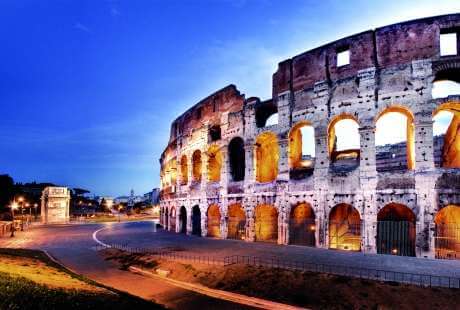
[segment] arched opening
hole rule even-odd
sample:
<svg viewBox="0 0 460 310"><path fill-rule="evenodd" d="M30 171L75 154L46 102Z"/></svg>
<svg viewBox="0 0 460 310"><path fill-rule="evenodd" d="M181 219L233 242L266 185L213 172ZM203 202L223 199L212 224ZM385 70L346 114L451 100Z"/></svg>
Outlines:
<svg viewBox="0 0 460 310"><path fill-rule="evenodd" d="M315 222L315 215L311 205L305 203L301 203L296 206L292 209L290 213L289 224L289 243L292 244L309 246L314 247L316 243L315 236L316 227Z"/></svg>
<svg viewBox="0 0 460 310"><path fill-rule="evenodd" d="M434 160L436 167L451 168L460 168L460 102L448 102L438 107L434 113L433 120L433 138Z"/></svg>
<svg viewBox="0 0 460 310"><path fill-rule="evenodd" d="M460 95L460 70L456 68L451 69L443 70L436 73L433 81L432 88L432 98L436 99L439 98L446 98L449 96Z"/></svg>
<svg viewBox="0 0 460 310"><path fill-rule="evenodd" d="M201 236L201 213L200 209L198 205L195 205L192 209L192 235Z"/></svg>
<svg viewBox="0 0 460 310"><path fill-rule="evenodd" d="M175 232L176 230L176 212L175 207L172 207L170 213L170 229L168 230Z"/></svg>
<svg viewBox="0 0 460 310"><path fill-rule="evenodd" d="M208 163L207 171L208 175L208 181L211 182L219 182L220 180L221 171L222 163L222 156L219 147L216 145L211 145L207 151Z"/></svg>
<svg viewBox="0 0 460 310"><path fill-rule="evenodd" d="M220 221L221 217L219 207L218 205L212 205L208 207L207 214L207 236L209 237L213 237L220 238L221 235L220 230Z"/></svg>
<svg viewBox="0 0 460 310"><path fill-rule="evenodd" d="M228 207L228 229L227 238L229 239L244 240L245 236L246 216L241 204L233 204Z"/></svg>
<svg viewBox="0 0 460 310"><path fill-rule="evenodd" d="M170 173L171 185L175 186L177 181L177 163L176 159L172 159L170 163Z"/></svg>
<svg viewBox="0 0 460 310"><path fill-rule="evenodd" d="M413 116L411 112L406 108L398 106L391 106L384 110L376 119L376 132L375 136L376 154L376 161L377 171L382 172L404 170L410 170L414 169L415 162L414 127Z"/></svg>
<svg viewBox="0 0 460 310"><path fill-rule="evenodd" d="M256 181L263 183L267 182L271 182L275 180L278 174L278 166L279 154L277 138L275 134L270 132L264 132L257 137L255 146L256 176Z"/></svg>
<svg viewBox="0 0 460 310"><path fill-rule="evenodd" d="M359 213L355 208L348 204L341 203L335 206L331 211L329 217L329 248L353 251L360 251L361 247L361 221Z"/></svg>
<svg viewBox="0 0 460 310"><path fill-rule="evenodd" d="M221 139L221 129L220 125L213 125L209 130L209 137L211 142L217 141Z"/></svg>
<svg viewBox="0 0 460 310"><path fill-rule="evenodd" d="M405 256L415 256L415 234L416 236L415 223L416 219L414 213L405 205L394 203L390 203L380 210L377 216L377 252L380 254L385 254Z"/></svg>
<svg viewBox="0 0 460 310"><path fill-rule="evenodd" d="M165 219L164 221L165 212L163 207L161 207L160 210L160 225L163 227L165 227Z"/></svg>
<svg viewBox="0 0 460 310"><path fill-rule="evenodd" d="M232 177L232 181L243 181L245 174L245 156L244 143L243 139L239 137L234 137L230 142L228 148L230 171Z"/></svg>
<svg viewBox="0 0 460 310"><path fill-rule="evenodd" d="M277 242L278 236L278 213L275 207L267 204L258 205L255 209L255 237L256 241Z"/></svg>
<svg viewBox="0 0 460 310"><path fill-rule="evenodd" d="M179 231L181 233L186 234L187 230L187 212L185 207L183 205L180 209L179 218L179 226L180 224Z"/></svg>
<svg viewBox="0 0 460 310"><path fill-rule="evenodd" d="M460 259L460 205L449 205L438 211L435 217L435 222L436 226L435 233L435 246L436 258L445 259Z"/></svg>
<svg viewBox="0 0 460 310"><path fill-rule="evenodd" d="M314 128L306 122L301 122L292 128L289 135L289 155L290 177L292 179L302 179L312 174L314 166L315 152L315 145Z"/></svg>
<svg viewBox="0 0 460 310"><path fill-rule="evenodd" d="M166 207L165 211L164 224L164 229L167 230L169 229L169 211Z"/></svg>
<svg viewBox="0 0 460 310"><path fill-rule="evenodd" d="M278 124L278 112L276 103L271 100L267 100L269 101L260 102L255 105L255 109L256 127L261 128Z"/></svg>
<svg viewBox="0 0 460 310"><path fill-rule="evenodd" d="M195 150L192 156L192 165L193 181L198 182L202 181L201 180L202 174L202 166L201 151L199 150Z"/></svg>
<svg viewBox="0 0 460 310"><path fill-rule="evenodd" d="M359 125L357 121L353 116L347 114L343 114L334 118L329 125L328 132L328 148L331 168L341 170L352 170L359 166L360 152L360 142Z"/></svg>
<svg viewBox="0 0 460 310"><path fill-rule="evenodd" d="M184 154L181 158L180 164L181 170L181 183L182 185L186 185L188 182L188 167L187 156L185 155Z"/></svg>

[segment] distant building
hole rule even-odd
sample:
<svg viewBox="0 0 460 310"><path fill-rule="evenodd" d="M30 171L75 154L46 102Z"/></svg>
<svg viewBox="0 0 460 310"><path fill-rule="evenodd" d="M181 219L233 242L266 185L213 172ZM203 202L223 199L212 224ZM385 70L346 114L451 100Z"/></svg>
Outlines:
<svg viewBox="0 0 460 310"><path fill-rule="evenodd" d="M69 189L65 187L47 187L42 191L41 204L41 219L42 223L64 223L69 221L69 215L70 193Z"/></svg>

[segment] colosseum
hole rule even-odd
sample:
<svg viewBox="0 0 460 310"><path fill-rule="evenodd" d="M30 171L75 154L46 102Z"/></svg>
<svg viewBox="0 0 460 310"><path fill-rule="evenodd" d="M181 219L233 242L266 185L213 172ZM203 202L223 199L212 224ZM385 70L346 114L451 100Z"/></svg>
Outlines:
<svg viewBox="0 0 460 310"><path fill-rule="evenodd" d="M248 242L270 242L349 251L460 260L460 137L457 133L460 129L460 13L399 23L356 34L308 51L281 62L272 78L272 98L266 100L242 95L234 85L226 86L197 103L173 121L168 145L161 156L161 223L165 229L178 233L217 238L239 239ZM389 141L398 132L399 140Z"/></svg>

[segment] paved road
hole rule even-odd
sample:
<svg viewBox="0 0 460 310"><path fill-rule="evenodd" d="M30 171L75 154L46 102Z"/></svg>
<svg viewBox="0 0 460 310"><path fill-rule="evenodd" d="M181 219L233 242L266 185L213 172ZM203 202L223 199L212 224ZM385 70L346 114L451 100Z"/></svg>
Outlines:
<svg viewBox="0 0 460 310"><path fill-rule="evenodd" d="M67 225L32 228L25 232L18 232L16 238L0 238L0 247L17 247L43 249L47 251L65 265L75 271L99 282L147 299L150 299L162 304L171 309L252 309L252 308L202 295L168 284L161 280L149 278L120 270L112 263L104 260L101 256L97 254L94 247L98 244L92 238L93 232L100 228L107 227L119 228L119 233L125 237L132 227L142 227L146 232L150 230L152 223L139 223Z"/></svg>
<svg viewBox="0 0 460 310"><path fill-rule="evenodd" d="M322 249L298 246L256 242L250 243L244 241L203 238L195 236L189 236L161 230L155 232L153 222L138 222L136 223L125 223L119 226L114 225L99 232L97 236L101 241L109 243L123 243L133 247L174 250L192 254L209 255L219 258L236 254L269 257L278 257L286 260L311 262L365 268L404 272L447 276L460 278L460 261L454 260L420 259L420 258L370 254Z"/></svg>

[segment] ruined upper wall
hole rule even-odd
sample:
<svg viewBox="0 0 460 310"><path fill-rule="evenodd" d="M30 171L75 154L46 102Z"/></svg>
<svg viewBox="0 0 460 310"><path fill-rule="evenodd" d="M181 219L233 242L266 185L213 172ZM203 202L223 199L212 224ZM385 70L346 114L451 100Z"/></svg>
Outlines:
<svg viewBox="0 0 460 310"><path fill-rule="evenodd" d="M200 101L176 119L171 126L170 143L172 142L180 135L189 133L192 129L201 127L206 122L217 125L220 124L220 117L223 112L234 112L243 110L244 96L238 90L235 85L231 84L219 90Z"/></svg>
<svg viewBox="0 0 460 310"><path fill-rule="evenodd" d="M313 88L316 82L325 81L331 82L356 76L360 70L372 67L383 69L392 67L411 62L413 60L428 59L439 60L439 35L441 31L460 27L460 13L442 16L420 19L391 25L368 31L345 38L336 41L306 52L279 63L277 72L273 76L273 98L283 92L290 90L297 91L303 89ZM350 49L350 64L337 68L337 52L344 49Z"/></svg>

